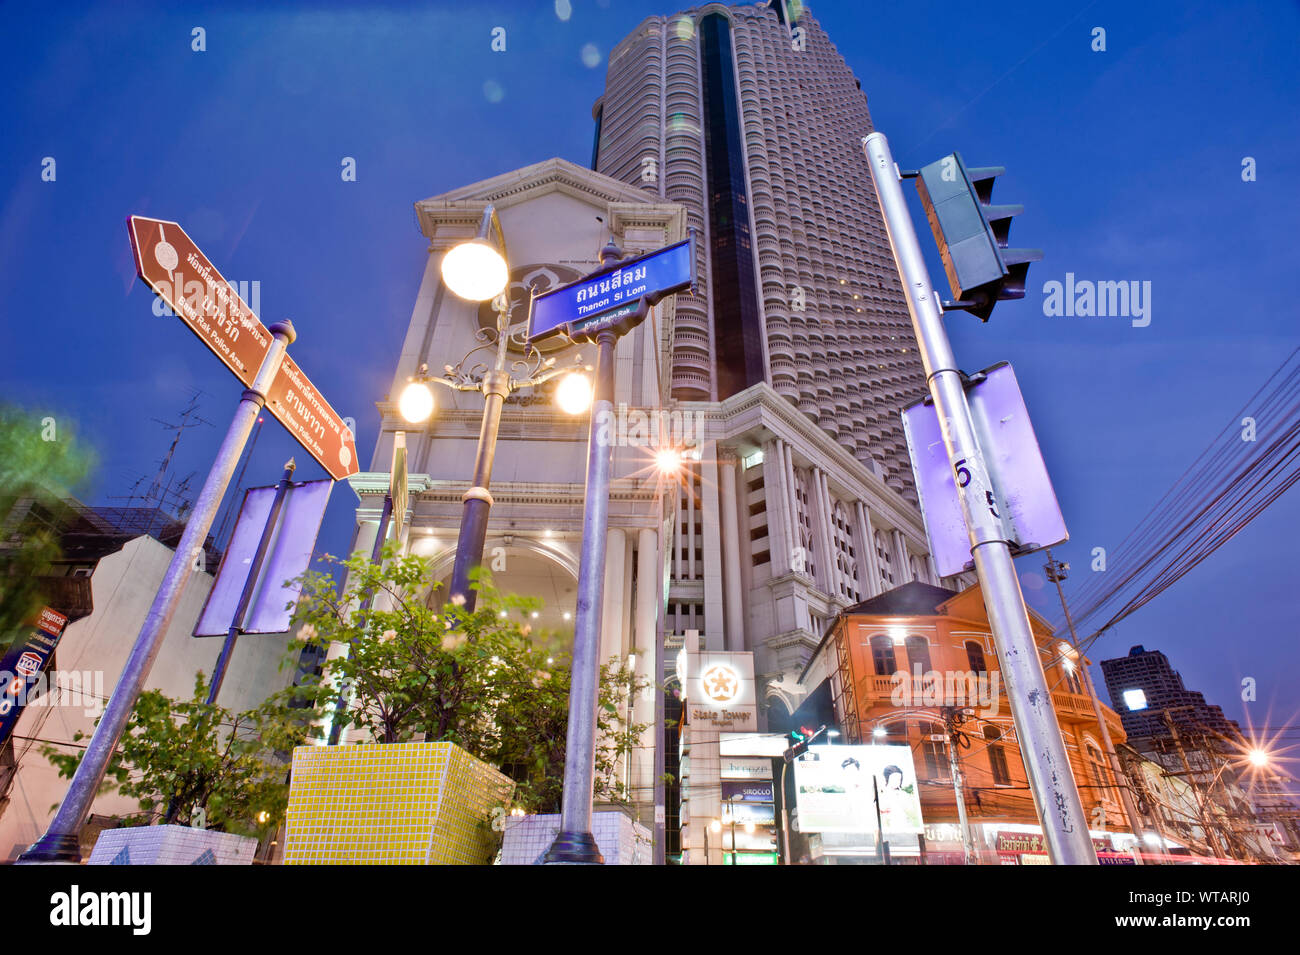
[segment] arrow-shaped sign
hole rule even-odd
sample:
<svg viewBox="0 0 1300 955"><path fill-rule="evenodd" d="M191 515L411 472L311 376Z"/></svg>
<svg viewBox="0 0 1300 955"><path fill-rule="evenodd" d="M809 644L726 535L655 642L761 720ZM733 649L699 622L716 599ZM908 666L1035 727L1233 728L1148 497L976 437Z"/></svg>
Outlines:
<svg viewBox="0 0 1300 955"><path fill-rule="evenodd" d="M177 223L132 215L127 221L138 274L233 373L247 387L251 386L271 343L271 333ZM358 472L354 437L346 425L287 353L266 395L266 407L336 481Z"/></svg>

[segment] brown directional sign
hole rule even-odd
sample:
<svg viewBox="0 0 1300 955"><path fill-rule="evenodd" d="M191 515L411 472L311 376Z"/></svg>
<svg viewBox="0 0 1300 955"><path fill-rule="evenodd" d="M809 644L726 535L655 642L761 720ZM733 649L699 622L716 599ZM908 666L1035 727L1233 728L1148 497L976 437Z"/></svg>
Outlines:
<svg viewBox="0 0 1300 955"><path fill-rule="evenodd" d="M302 372L290 356L286 354L266 396L266 406L289 431L294 438L317 460L334 479L341 480L359 471L353 435L344 422Z"/></svg>
<svg viewBox="0 0 1300 955"><path fill-rule="evenodd" d="M178 224L170 221L130 215L128 223L134 257L139 275L246 386L251 386L268 351L273 336ZM336 481L359 471L354 439L348 428L287 353L266 395L266 407Z"/></svg>
<svg viewBox="0 0 1300 955"><path fill-rule="evenodd" d="M177 223L132 215L127 222L138 274L245 385L251 385L269 348L272 337L253 312Z"/></svg>

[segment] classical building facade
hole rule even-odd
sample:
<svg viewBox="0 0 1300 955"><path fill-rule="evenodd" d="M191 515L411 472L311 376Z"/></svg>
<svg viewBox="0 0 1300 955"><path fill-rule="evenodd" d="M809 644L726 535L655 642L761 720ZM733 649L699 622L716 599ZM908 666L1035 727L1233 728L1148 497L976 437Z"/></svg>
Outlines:
<svg viewBox="0 0 1300 955"><path fill-rule="evenodd" d="M656 637L698 631L706 649L754 652L760 723L787 718L805 695L797 676L841 610L912 580L938 585L914 491L899 411L923 392L925 379L858 139L872 129L864 97L847 66L811 17L793 24L783 7L710 5L675 16L649 18L611 53L605 93L598 103L595 171L556 158L459 188L415 204L430 252L388 398L378 404L384 424L369 469L351 481L360 498L356 547L369 551L378 525L399 418L394 403L405 381L426 364L436 374L481 342L474 336L494 322L490 307L464 302L443 287L438 267L446 250L473 234L487 202L499 210L512 269L511 323L523 327L529 294L567 283L598 267L598 252L610 237L628 255L652 251L695 232L697 288L666 299L618 347L616 394L618 425L606 568L602 652L605 659L632 659L645 679L672 679L651 668ZM539 625L571 634L581 529L587 420L561 415L545 390L517 392L504 407L495 467L486 562L503 587L544 598ZM422 433L408 435L411 505L406 543L448 577L480 425L481 395L438 393L439 409ZM668 483L653 472L653 453L663 445L687 450L685 475ZM633 791L648 799L652 777L647 756L629 769ZM566 364L582 348L553 340L546 355Z"/></svg>

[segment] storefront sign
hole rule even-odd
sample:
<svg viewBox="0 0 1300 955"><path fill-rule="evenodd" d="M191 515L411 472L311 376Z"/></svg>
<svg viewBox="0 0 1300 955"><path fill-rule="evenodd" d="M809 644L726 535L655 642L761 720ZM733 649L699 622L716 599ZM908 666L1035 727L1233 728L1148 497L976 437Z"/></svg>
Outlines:
<svg viewBox="0 0 1300 955"><path fill-rule="evenodd" d="M687 687L687 721L693 728L733 731L757 730L757 713L752 654L748 652L700 652L687 654L683 684Z"/></svg>
<svg viewBox="0 0 1300 955"><path fill-rule="evenodd" d="M40 613L33 631L26 640L17 640L0 662L0 680L5 681L0 688L0 744L9 738L27 702L33 685L48 664L68 622L66 617L46 606Z"/></svg>
<svg viewBox="0 0 1300 955"><path fill-rule="evenodd" d="M761 802L773 802L773 785L770 780L765 782L723 780L721 784L721 797L724 802L736 801Z"/></svg>
<svg viewBox="0 0 1300 955"><path fill-rule="evenodd" d="M720 778L725 779L763 779L770 780L772 776L772 765L769 758L745 756L722 756L720 764Z"/></svg>

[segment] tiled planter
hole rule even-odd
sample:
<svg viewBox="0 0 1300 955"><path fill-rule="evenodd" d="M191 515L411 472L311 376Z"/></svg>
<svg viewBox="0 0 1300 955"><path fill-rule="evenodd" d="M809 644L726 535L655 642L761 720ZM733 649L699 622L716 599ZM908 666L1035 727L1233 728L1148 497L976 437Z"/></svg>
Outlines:
<svg viewBox="0 0 1300 955"><path fill-rule="evenodd" d="M192 865L197 864L250 865L253 861L258 843L256 838L178 825L160 825L105 830L100 834L87 864L96 865Z"/></svg>
<svg viewBox="0 0 1300 955"><path fill-rule="evenodd" d="M648 829L621 811L598 811L593 813L592 832L606 865L650 865L652 861L652 835ZM517 817L507 817L505 821L505 833L500 862L505 865L524 865L537 863L550 846L559 829L560 817L557 813Z"/></svg>
<svg viewBox="0 0 1300 955"><path fill-rule="evenodd" d="M452 743L413 743L299 747L294 750L286 827L284 864L488 864L496 846L491 828L492 810L507 803L515 785L508 777Z"/></svg>

